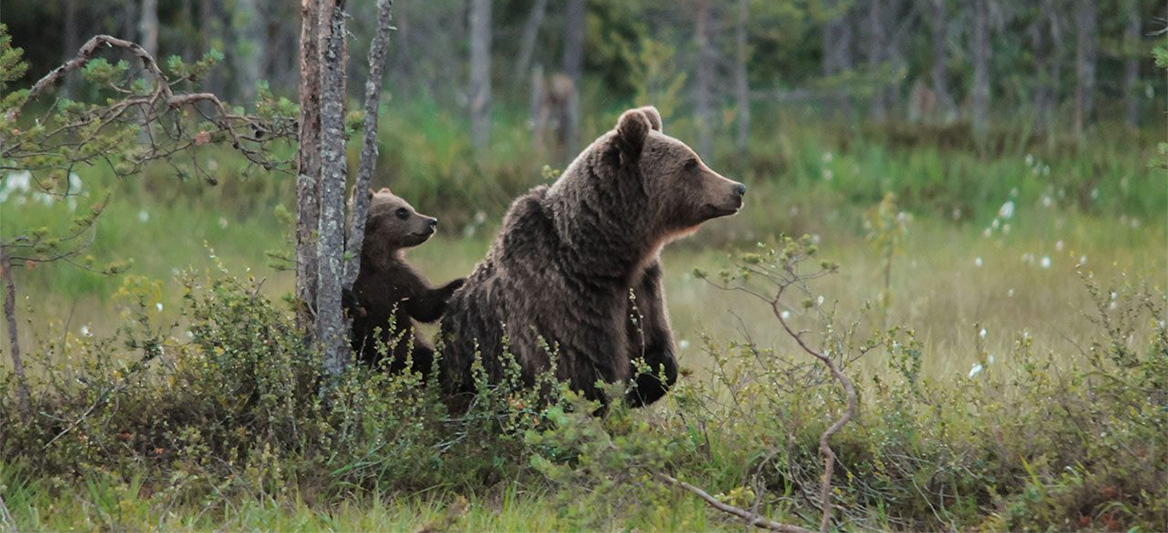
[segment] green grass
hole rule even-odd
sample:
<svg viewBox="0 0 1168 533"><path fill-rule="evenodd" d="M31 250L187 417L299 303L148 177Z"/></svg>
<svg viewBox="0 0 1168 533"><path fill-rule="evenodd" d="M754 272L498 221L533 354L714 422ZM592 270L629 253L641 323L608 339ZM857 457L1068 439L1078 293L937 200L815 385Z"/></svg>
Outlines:
<svg viewBox="0 0 1168 533"><path fill-rule="evenodd" d="M709 335L718 345L747 339L782 354L799 354L793 342L780 332L768 306L693 277L695 267L711 272L732 268L731 255L779 242L779 234L815 235L822 257L840 263L839 273L817 281L812 288L843 325L859 319L868 333L890 324L913 328L920 343L921 374L934 388L933 405L904 407L864 384L876 412L840 437L856 455L848 465L866 466L862 451L901 438L923 454L943 454L928 436L938 427L981 443L982 425L1005 428L1038 412L1008 402L1026 402L1033 361L1020 355L1019 338L1062 373L1087 364L1100 330L1088 317L1095 306L1080 276L1129 282L1145 278L1161 292L1168 277L1168 179L1144 166L1151 147L1110 138L1076 153L1042 150L1021 142L1007 153L988 154L924 144L907 147L855 137L844 142L829 130L810 127L758 135L746 157L734 157L729 145L719 144L714 166L750 185L745 209L736 217L710 222L696 236L665 248L666 293L682 366L694 370L683 382L716 398L727 393L702 336ZM519 464L520 476L475 483L460 477L428 488L319 487L314 479L279 478L283 488L200 492L200 499L151 478L152 469L111 471L89 464L83 475L45 475L0 460L0 486L23 530L95 529L434 530L704 530L742 527L686 494L632 484L617 503L597 507L597 487L548 482ZM159 166L138 180L115 181L99 169L79 169L86 184L78 208L112 190L112 202L97 224L89 252L100 262L132 258L130 274L106 277L57 262L17 270L22 343L31 355L62 363L67 355L43 352L49 340L81 338L84 331L103 338L130 324L125 294L147 294L162 309L149 311L162 336L184 344L191 317L180 315L184 289L175 276L182 269L215 273L221 264L234 274L262 279L261 293L276 300L292 291L292 273L270 268L267 250L289 250L290 229L277 207L295 204L289 175L247 175L232 155L209 151L217 161L219 187L177 181ZM434 284L467 274L484 254L510 197L541 180L542 154L531 148L521 128L498 127L490 160L475 162L461 133L462 121L422 103L383 119L382 172L374 186L388 185L424 212L442 218L440 235L407 255ZM633 422L662 442L689 442L705 431L705 446L680 455L670 467L715 493L741 487L771 435L762 420L691 421L692 391L682 389L659 406L633 414ZM889 191L912 218L891 268L890 307L860 311L882 293L884 260L865 238L864 215ZM0 205L0 237L40 226L63 227L71 213L67 205L10 202ZM1002 442L1003 491L1024 475L1017 458L1040 470L1085 448L1058 435L1046 456L1014 441ZM953 504L966 527L1009 524L1011 500L977 495ZM1091 503L1095 494L1063 494L1051 487L1078 485L1044 473L1028 486L1046 491L1042 502L1075 497ZM853 366L860 379L895 379L886 354ZM912 418L906 436L875 421L886 411ZM866 527L905 527L872 505ZM794 325L818 332L819 323L792 300ZM986 364L986 373L966 379L974 364ZM785 508L776 504L763 510L780 519ZM1104 519L1091 504L1084 504L1094 520ZM671 131L667 131L691 141L692 131ZM939 411L966 404L970 412Z"/></svg>

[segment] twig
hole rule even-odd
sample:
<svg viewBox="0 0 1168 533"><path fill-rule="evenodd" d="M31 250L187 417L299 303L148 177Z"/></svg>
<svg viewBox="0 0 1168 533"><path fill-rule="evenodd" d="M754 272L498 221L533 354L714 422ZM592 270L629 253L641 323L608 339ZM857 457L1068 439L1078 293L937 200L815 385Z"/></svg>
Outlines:
<svg viewBox="0 0 1168 533"><path fill-rule="evenodd" d="M15 285L12 273L12 266L11 259L5 245L0 244L0 276L3 280L5 293L3 307L9 338L9 344L13 366L13 371L16 375L18 406L22 421L27 422L31 416L30 395L21 354L15 312Z"/></svg>
<svg viewBox="0 0 1168 533"><path fill-rule="evenodd" d="M857 410L857 398L853 383L838 367L829 357L805 343L801 335L795 333L784 319L778 306L778 302L781 298L783 292L790 285L781 285L771 305L773 314L779 321L783 328L799 345L804 351L820 360L827 367L834 378L839 382L846 392L847 405L843 414L826 430L822 433L819 442L819 451L824 457L824 472L821 484L821 494L822 516L820 531L825 532L829 530L831 522L832 507L831 498L831 482L836 456L829 444L830 438L844 426L855 414Z"/></svg>
<svg viewBox="0 0 1168 533"><path fill-rule="evenodd" d="M810 533L810 530L797 526L779 523L741 508L721 502L702 489L663 473L658 472L654 475L659 479L690 492L694 494L711 506L726 513L734 515L747 521L749 525L760 528L787 533Z"/></svg>

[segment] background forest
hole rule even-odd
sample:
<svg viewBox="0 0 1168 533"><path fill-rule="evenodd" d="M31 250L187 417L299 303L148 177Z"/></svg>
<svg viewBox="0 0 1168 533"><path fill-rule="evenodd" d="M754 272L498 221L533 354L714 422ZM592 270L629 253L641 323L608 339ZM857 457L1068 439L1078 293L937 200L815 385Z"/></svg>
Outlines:
<svg viewBox="0 0 1168 533"><path fill-rule="evenodd" d="M652 104L663 114L665 132L689 144L717 171L749 186L743 211L665 249L666 291L684 377L664 401L644 410L615 409L601 418L566 392L546 406L517 381L483 391L471 413L453 417L417 378L351 368L327 402L317 392L321 360L296 332L294 256L297 200L294 141L277 137L258 160L215 135L128 171L116 153L146 138L113 139L50 180L7 150L0 157L0 244L71 235L68 256L16 256L11 269L16 321L0 324L5 346L0 382L0 529L694 530L821 525L823 463L818 440L850 403L814 354L836 361L856 384L859 411L833 438L832 518L821 526L841 530L1168 530L1168 255L1168 8L1160 0L396 0L379 108L375 188L386 187L441 223L437 237L408 253L409 260L435 284L466 274L482 258L511 200L550 179L628 107ZM132 40L199 89L216 94L240 113L294 115L299 82L300 4L284 0L3 0L0 22L20 61L0 52L0 110L99 33ZM75 103L119 98L113 79L135 81L143 70L131 54L111 48L106 66L70 73L0 133L0 148ZM377 2L349 2L345 124L349 169L358 167L370 44L377 27ZM27 366L33 414L21 416L22 386L9 364L14 329ZM725 513L682 484L745 514Z"/></svg>

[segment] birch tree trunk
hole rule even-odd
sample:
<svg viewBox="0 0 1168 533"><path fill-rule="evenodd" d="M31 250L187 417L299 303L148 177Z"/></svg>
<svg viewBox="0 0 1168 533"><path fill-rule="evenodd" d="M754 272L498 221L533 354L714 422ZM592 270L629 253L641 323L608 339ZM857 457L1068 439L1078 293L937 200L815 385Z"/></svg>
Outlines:
<svg viewBox="0 0 1168 533"><path fill-rule="evenodd" d="M1076 84L1074 118L1074 127L1077 137L1081 139L1085 128L1092 119L1095 85L1096 47L1096 0L1077 0L1075 8L1076 43Z"/></svg>
<svg viewBox="0 0 1168 533"><path fill-rule="evenodd" d="M748 148L751 115L749 95L748 67L749 51L747 47L747 36L746 25L749 18L749 0L738 0L738 16L735 29L736 52L737 58L735 72L735 92L737 103L738 118L737 125L737 147L740 154L746 155Z"/></svg>
<svg viewBox="0 0 1168 533"><path fill-rule="evenodd" d="M567 123L560 126L565 133L564 138L565 157L569 160L575 156L579 147L580 98L584 40L587 21L586 12L586 0L568 0L565 23L564 46L562 61L562 68L565 74L571 79L573 89L567 104Z"/></svg>
<svg viewBox="0 0 1168 533"><path fill-rule="evenodd" d="M157 15L158 5L158 0L142 0L141 7L140 17L138 25L139 39L140 46L152 57L158 57L158 41L159 23Z"/></svg>
<svg viewBox="0 0 1168 533"><path fill-rule="evenodd" d="M531 76L529 71L540 28L546 14L547 0L537 0L525 23L519 57L516 64L515 78L517 87Z"/></svg>
<svg viewBox="0 0 1168 533"><path fill-rule="evenodd" d="M988 122L988 107L990 96L988 65L991 52L989 47L988 30L988 0L973 0L973 55L974 67L971 97L971 120L975 137L980 139L986 133Z"/></svg>
<svg viewBox="0 0 1168 533"><path fill-rule="evenodd" d="M344 0L326 0L326 8L322 14L321 43L323 50L321 61L321 138L320 213L317 244L319 273L316 312L316 328L318 341L323 349L325 372L331 376L337 376L347 367L350 357L347 331L341 307L342 296L345 217L344 192L347 174L345 120L346 38Z"/></svg>
<svg viewBox="0 0 1168 533"><path fill-rule="evenodd" d="M838 11L827 23L824 30L822 43L823 53L823 73L825 77L836 76L853 68L852 51L853 32L849 19L850 6L840 0L827 0L825 8L832 11ZM826 103L828 117L849 119L851 115L851 97L838 89L833 89L834 95L827 98Z"/></svg>
<svg viewBox="0 0 1168 533"><path fill-rule="evenodd" d="M365 87L364 126L363 133L364 137L357 177L350 199L349 237L346 242L346 260L344 278L344 287L351 288L359 273L365 226L370 200L369 190L372 176L376 168L378 153L377 139L380 98L392 19L392 0L377 0L378 26L369 53L369 74Z"/></svg>
<svg viewBox="0 0 1168 533"><path fill-rule="evenodd" d="M256 97L256 84L260 80L263 51L261 46L263 34L263 29L257 0L235 0L235 8L232 14L232 30L234 34L234 43L233 52L230 56L234 66L237 93L245 102L253 102Z"/></svg>
<svg viewBox="0 0 1168 533"><path fill-rule="evenodd" d="M886 31L884 18L884 0L870 0L868 12L868 25L869 31L867 47L868 61L870 66L874 72L879 72L880 67L887 61L886 52L888 37ZM871 117L879 122L887 118L887 108L885 100L885 84L883 80L879 80L870 100L869 112Z"/></svg>
<svg viewBox="0 0 1168 533"><path fill-rule="evenodd" d="M12 271L12 265L10 256L4 246L0 245L0 277L3 281L4 287L4 295L3 310L5 317L10 353L14 372L17 382L17 394L18 406L22 419L27 421L31 413L30 396L19 341L16 316L16 289Z"/></svg>
<svg viewBox="0 0 1168 533"><path fill-rule="evenodd" d="M943 122L949 122L954 118L955 106L948 88L948 76L946 62L948 58L947 35L947 26L948 16L946 6L946 0L930 0L930 25L933 50L933 61L931 71L932 82L934 94Z"/></svg>
<svg viewBox="0 0 1168 533"><path fill-rule="evenodd" d="M301 0L300 71L299 96L299 131L297 193L296 260L296 295L299 302L297 324L300 330L305 333L310 341L315 339L314 317L312 313L317 303L318 264L317 235L320 219L321 129L321 59L320 38L324 0Z"/></svg>
<svg viewBox="0 0 1168 533"><path fill-rule="evenodd" d="M78 34L77 15L78 0L64 0L64 33L63 37L64 47L63 59L62 63L72 58L77 52L81 45ZM61 85L64 96L68 98L73 98L73 87L76 76L65 76Z"/></svg>
<svg viewBox="0 0 1168 533"><path fill-rule="evenodd" d="M1124 73L1123 94L1125 113L1125 125L1130 129L1138 128L1139 110L1139 97L1138 93L1139 71L1139 54L1140 28L1141 24L1138 4L1138 0L1124 0L1124 7L1126 19L1123 50L1125 58L1124 63Z"/></svg>
<svg viewBox="0 0 1168 533"><path fill-rule="evenodd" d="M696 21L695 34L698 50L696 70L696 82L695 93L698 136L698 154L707 161L712 157L712 113L711 106L712 62L711 58L712 52L708 36L710 13L710 8L708 0L699 0L696 11Z"/></svg>
<svg viewBox="0 0 1168 533"><path fill-rule="evenodd" d="M489 145L491 96L490 76L491 24L491 0L471 0L470 25L470 94L471 138L476 151L482 153Z"/></svg>

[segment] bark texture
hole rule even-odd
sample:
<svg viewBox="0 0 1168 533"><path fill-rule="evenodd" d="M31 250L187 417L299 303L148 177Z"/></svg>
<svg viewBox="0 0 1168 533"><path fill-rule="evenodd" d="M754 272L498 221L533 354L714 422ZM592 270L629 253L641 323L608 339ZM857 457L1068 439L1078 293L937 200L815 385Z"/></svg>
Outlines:
<svg viewBox="0 0 1168 533"><path fill-rule="evenodd" d="M852 27L849 23L849 7L847 3L840 0L826 0L824 8L834 13L828 21L824 29L822 45L823 51L823 73L825 77L832 77L853 69L852 47L853 35ZM837 90L834 95L829 96L825 101L828 117L837 119L841 117L848 118L851 114L851 100L849 96Z"/></svg>
<svg viewBox="0 0 1168 533"><path fill-rule="evenodd" d="M387 55L392 18L392 0L377 0L378 25L369 53L369 75L365 85L364 136L357 177L350 198L349 236L346 242L346 259L344 279L344 287L351 288L359 273L361 255L365 234L365 222L368 216L370 197L368 193L378 157L377 137L379 128L378 121L378 114L384 69Z"/></svg>
<svg viewBox="0 0 1168 533"><path fill-rule="evenodd" d="M933 53L933 61L931 70L932 88L937 106L943 122L948 122L954 118L955 106L949 91L947 65L948 54L947 37L947 23L949 16L947 12L946 0L930 0L930 25Z"/></svg>
<svg viewBox="0 0 1168 533"><path fill-rule="evenodd" d="M297 320L300 330L306 333L310 340L314 338L313 313L316 303L318 272L317 249L316 242L320 216L319 191L319 181L321 170L321 140L320 29L323 0L302 0L301 6L300 69L299 102L300 106L297 191L298 215L296 230L296 295L300 303Z"/></svg>
<svg viewBox="0 0 1168 533"><path fill-rule="evenodd" d="M331 376L338 376L347 366L351 355L348 344L348 335L342 312L342 290L345 216L344 195L347 171L345 152L346 139L344 121L345 76L346 66L344 0L326 0L326 5L332 4L322 15L322 24L327 23L327 28L321 27L321 40L323 51L321 62L321 137L320 214L318 230L318 247L319 275L316 308L316 328L318 341L323 349L325 370Z"/></svg>
<svg viewBox="0 0 1168 533"><path fill-rule="evenodd" d="M18 408L23 419L27 420L31 413L30 398L19 341L16 316L15 295L16 289L12 271L11 259L4 247L0 245L0 276L2 276L4 287L4 298L3 307L6 323L10 351L13 367L13 371L17 380L17 392Z"/></svg>

